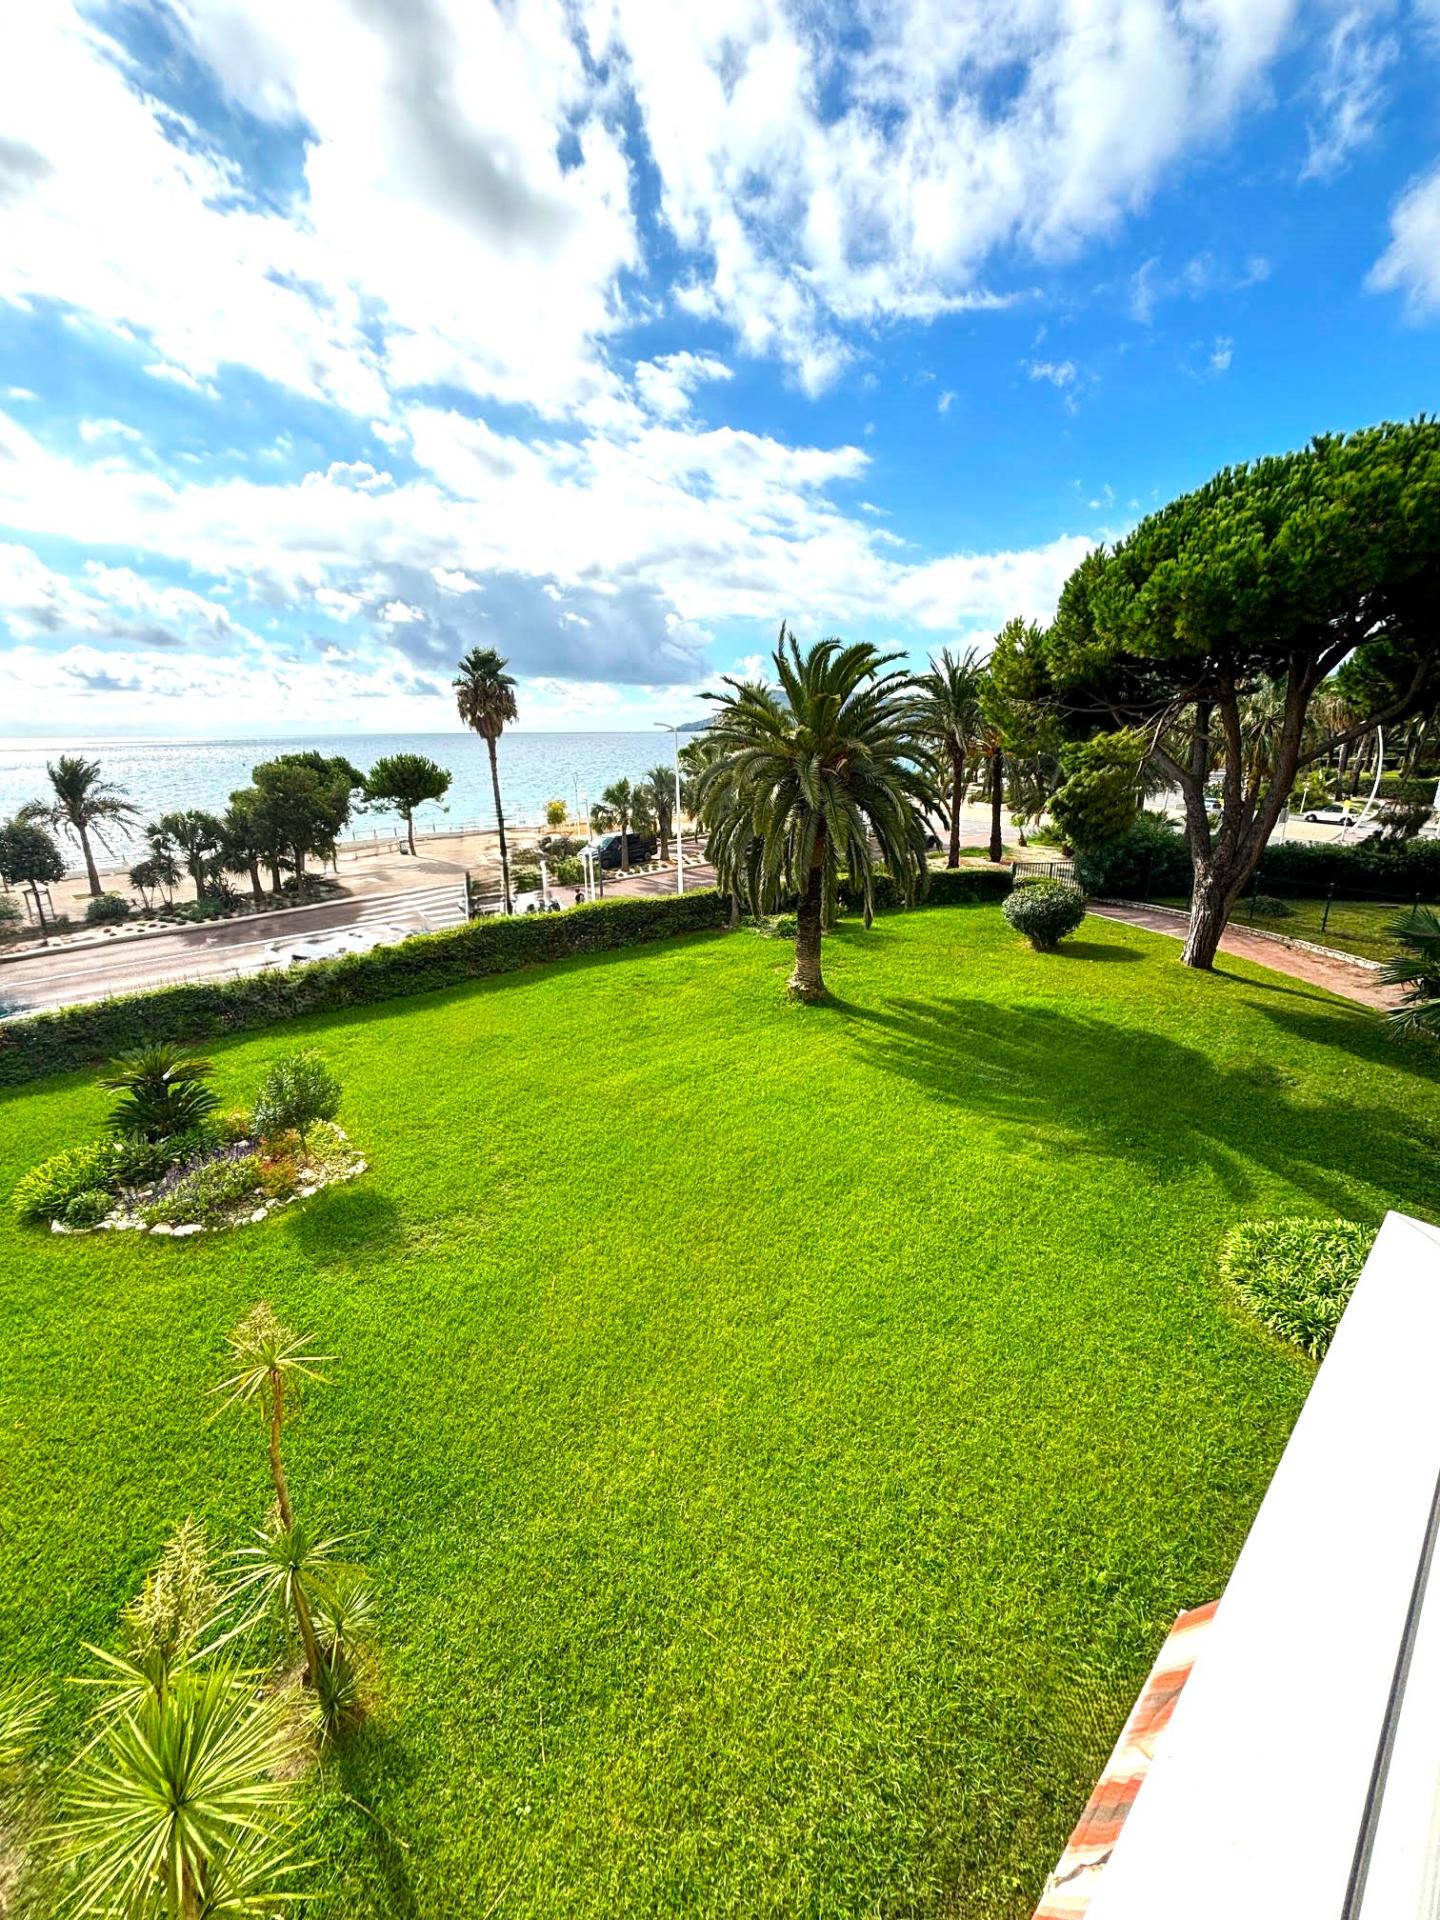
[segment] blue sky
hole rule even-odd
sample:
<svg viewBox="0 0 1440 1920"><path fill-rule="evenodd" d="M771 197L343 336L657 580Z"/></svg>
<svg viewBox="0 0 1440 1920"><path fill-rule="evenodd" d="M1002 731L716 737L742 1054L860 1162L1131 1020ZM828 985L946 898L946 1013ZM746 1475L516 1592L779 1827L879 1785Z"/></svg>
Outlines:
<svg viewBox="0 0 1440 1920"><path fill-rule="evenodd" d="M1440 7L1247 0L868 0L836 5L710 0L702 10L609 0L178 0L81 7L56 0L0 24L0 731L28 736L175 737L426 730L449 724L452 662L475 641L511 656L528 727L630 726L696 713L699 690L765 651L779 622L895 643L918 660L943 643L982 641L1012 612L1043 618L1082 552L1225 463L1436 405L1440 356Z"/></svg>

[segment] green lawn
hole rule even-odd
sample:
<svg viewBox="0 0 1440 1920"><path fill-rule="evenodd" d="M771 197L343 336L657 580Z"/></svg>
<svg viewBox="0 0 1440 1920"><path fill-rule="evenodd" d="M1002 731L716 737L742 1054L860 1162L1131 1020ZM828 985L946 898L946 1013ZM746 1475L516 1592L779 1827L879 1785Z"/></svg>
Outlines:
<svg viewBox="0 0 1440 1920"><path fill-rule="evenodd" d="M0 1223L0 1664L15 1673L76 1671L81 1638L104 1639L173 1523L194 1512L231 1544L263 1515L267 1489L259 1429L207 1424L226 1331L259 1296L339 1358L290 1441L296 1501L361 1534L382 1598L381 1690L370 1726L316 1781L312 1843L334 1915L355 1916L1024 1916L1176 1611L1218 1592L1306 1391L1311 1366L1253 1326L1215 1279L1223 1229L1252 1214L1440 1211L1436 1080L1355 1009L1234 960L1213 978L1180 969L1173 941L1095 919L1063 955L1034 956L988 907L892 915L826 943L834 1005L806 1011L784 1003L785 947L738 932L579 961L243 1040L218 1053L223 1092L239 1100L300 1030L343 1077L342 1120L371 1156L371 1174L257 1229L179 1244L54 1237ZM0 1184L100 1121L107 1097L84 1079L0 1100ZM69 1750L82 1704L66 1695L50 1726L56 1751Z"/></svg>
<svg viewBox="0 0 1440 1920"><path fill-rule="evenodd" d="M1238 903L1230 923L1242 930L1252 928L1306 941L1371 960L1384 961L1400 948L1389 932L1396 918L1407 911L1412 902L1385 902L1337 899L1331 903L1327 915L1325 899L1285 898L1291 913L1275 916L1252 912L1248 895ZM1156 903L1188 910L1189 897L1174 895Z"/></svg>

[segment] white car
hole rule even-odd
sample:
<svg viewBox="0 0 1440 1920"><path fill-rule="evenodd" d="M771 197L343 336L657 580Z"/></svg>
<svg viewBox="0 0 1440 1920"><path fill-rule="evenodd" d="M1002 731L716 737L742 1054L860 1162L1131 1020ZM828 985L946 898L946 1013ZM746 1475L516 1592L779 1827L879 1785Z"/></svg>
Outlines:
<svg viewBox="0 0 1440 1920"><path fill-rule="evenodd" d="M405 937L401 930L386 923L326 930L294 943L275 942L275 959L282 964L291 964L315 960L341 957L347 954L367 952L378 946L395 942Z"/></svg>
<svg viewBox="0 0 1440 1920"><path fill-rule="evenodd" d="M1306 823L1331 825L1342 827L1351 824L1355 817L1349 809L1334 805L1316 807L1304 812L1302 818Z"/></svg>

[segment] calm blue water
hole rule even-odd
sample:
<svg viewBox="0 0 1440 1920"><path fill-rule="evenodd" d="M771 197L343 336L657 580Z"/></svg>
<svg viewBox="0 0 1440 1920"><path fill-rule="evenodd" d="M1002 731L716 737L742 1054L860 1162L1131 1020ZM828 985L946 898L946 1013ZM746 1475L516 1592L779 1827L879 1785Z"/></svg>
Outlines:
<svg viewBox="0 0 1440 1920"><path fill-rule="evenodd" d="M21 805L48 792L45 767L62 750L100 760L105 777L123 787L146 819L188 807L221 812L232 791L248 784L253 764L282 752L314 749L326 754L343 754L364 772L381 756L398 751L422 752L452 771L452 783L445 807L425 806L416 815L417 832L468 823L495 824L487 755L483 740L458 730L434 735L300 736L287 740L137 743L84 741L0 743L0 817L7 818ZM598 800L601 790L617 778L634 778L671 761L671 737L658 728L652 732L505 733L499 747L502 793L507 819L527 825L540 819L546 799L562 796L574 810L576 798ZM356 815L351 832L363 836L399 825L395 815L378 810ZM122 835L110 839L118 859L134 853L135 841ZM61 846L78 867L78 853L62 834Z"/></svg>

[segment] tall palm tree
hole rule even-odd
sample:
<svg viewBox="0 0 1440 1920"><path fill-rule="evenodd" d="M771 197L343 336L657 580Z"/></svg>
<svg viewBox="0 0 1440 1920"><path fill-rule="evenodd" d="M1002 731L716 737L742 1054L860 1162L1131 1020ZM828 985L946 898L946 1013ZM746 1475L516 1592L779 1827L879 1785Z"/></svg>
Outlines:
<svg viewBox="0 0 1440 1920"><path fill-rule="evenodd" d="M512 911L508 849L498 770L497 743L507 722L514 722L518 715L514 679L505 671L508 662L492 648L471 648L459 662L459 673L453 682L461 721L484 739L488 750L500 848L504 910L508 916Z"/></svg>
<svg viewBox="0 0 1440 1920"><path fill-rule="evenodd" d="M803 654L783 624L773 659L779 685L773 688L727 679L729 693L709 695L719 709L707 735L718 751L699 777L700 822L709 830L709 855L721 885L742 897L756 914L772 908L783 895L798 895L796 959L788 990L797 998L814 1001L825 994L820 955L823 927L833 916L841 869L862 885L866 926L873 919L875 848L903 900L913 899L926 883L925 828L921 811L931 787L935 766L917 722L913 681L902 671L886 671L902 656L826 638Z"/></svg>
<svg viewBox="0 0 1440 1920"><path fill-rule="evenodd" d="M602 817L613 821L621 836L621 872L629 872L629 836L641 807L640 797L627 778L623 778L606 787L601 796Z"/></svg>
<svg viewBox="0 0 1440 1920"><path fill-rule="evenodd" d="M945 647L937 660L932 655L927 673L919 677L921 725L942 758L949 776L945 805L950 826L947 866L954 868L959 866L961 813L965 791L967 764L978 750L986 728L980 701L985 672L978 649L971 647L958 659Z"/></svg>
<svg viewBox="0 0 1440 1920"><path fill-rule="evenodd" d="M661 861L668 860L670 838L674 825L676 790L676 773L673 765L656 765L646 774L643 784L645 795L656 825Z"/></svg>
<svg viewBox="0 0 1440 1920"><path fill-rule="evenodd" d="M139 819L138 809L126 798L124 789L102 779L100 763L77 755L61 755L57 761L46 765L53 798L31 803L22 810L22 818L41 821L70 833L77 840L84 859L90 894L98 897L103 891L91 845L91 833L109 855L112 851L102 832L105 824L125 826Z"/></svg>

